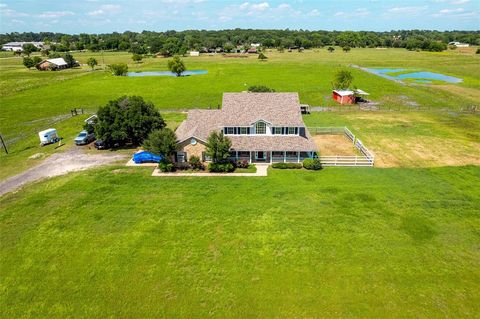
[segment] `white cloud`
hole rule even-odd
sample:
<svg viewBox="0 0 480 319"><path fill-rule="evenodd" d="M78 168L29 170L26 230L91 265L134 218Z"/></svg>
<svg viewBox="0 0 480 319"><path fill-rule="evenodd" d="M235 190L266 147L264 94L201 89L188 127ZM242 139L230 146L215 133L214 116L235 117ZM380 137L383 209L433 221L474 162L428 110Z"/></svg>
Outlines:
<svg viewBox="0 0 480 319"><path fill-rule="evenodd" d="M315 16L319 16L320 14L319 10L318 9L315 9L311 10L308 14L308 16L314 17Z"/></svg>
<svg viewBox="0 0 480 319"><path fill-rule="evenodd" d="M44 18L55 18L67 16L71 16L75 15L74 12L68 11L45 11L47 12L43 12L37 15L37 17Z"/></svg>
<svg viewBox="0 0 480 319"><path fill-rule="evenodd" d="M403 7L394 7L389 9L388 11L389 13L400 14L416 14L422 12L427 9L427 6L407 6Z"/></svg>
<svg viewBox="0 0 480 319"><path fill-rule="evenodd" d="M88 12L87 15L92 16L98 16L106 14L118 12L121 8L121 6L120 5L106 4L105 5L101 5L98 9Z"/></svg>
<svg viewBox="0 0 480 319"><path fill-rule="evenodd" d="M104 14L104 11L100 9L92 11L91 11L87 13L87 15L94 16L96 16Z"/></svg>
<svg viewBox="0 0 480 319"><path fill-rule="evenodd" d="M100 6L100 10L101 9L105 11L116 11L120 10L121 6L119 5L108 4Z"/></svg>
<svg viewBox="0 0 480 319"><path fill-rule="evenodd" d="M243 10L249 7L250 3L249 5L249 2L246 2L242 3L240 6L239 4L239 9L242 10Z"/></svg>
<svg viewBox="0 0 480 319"><path fill-rule="evenodd" d="M9 7L5 4L1 4L0 7L0 18L1 16L6 17L24 17L29 16L29 14L21 12L8 8Z"/></svg>
<svg viewBox="0 0 480 319"><path fill-rule="evenodd" d="M368 16L370 13L370 11L365 8L359 8L355 10L353 14L355 16L361 17Z"/></svg>
<svg viewBox="0 0 480 319"><path fill-rule="evenodd" d="M262 11L269 8L270 7L268 2L264 2L257 4L253 4L250 6L250 10L253 11Z"/></svg>
<svg viewBox="0 0 480 319"><path fill-rule="evenodd" d="M21 20L15 19L11 19L10 22L17 24L25 24L25 22Z"/></svg>
<svg viewBox="0 0 480 319"><path fill-rule="evenodd" d="M444 14L459 13L463 12L465 10L462 8L458 8L456 9L443 9L439 11L440 14Z"/></svg>
<svg viewBox="0 0 480 319"><path fill-rule="evenodd" d="M469 0L454 0L456 1L452 1L451 4L457 5L461 4L465 4L471 1Z"/></svg>
<svg viewBox="0 0 480 319"><path fill-rule="evenodd" d="M279 5L278 8L279 9L283 10L284 9L291 9L291 6L289 4L283 3Z"/></svg>
<svg viewBox="0 0 480 319"><path fill-rule="evenodd" d="M370 15L370 11L365 8L358 8L354 10L349 12L339 11L334 14L334 16L339 17L350 18L354 17L353 18L367 17L366 16Z"/></svg>

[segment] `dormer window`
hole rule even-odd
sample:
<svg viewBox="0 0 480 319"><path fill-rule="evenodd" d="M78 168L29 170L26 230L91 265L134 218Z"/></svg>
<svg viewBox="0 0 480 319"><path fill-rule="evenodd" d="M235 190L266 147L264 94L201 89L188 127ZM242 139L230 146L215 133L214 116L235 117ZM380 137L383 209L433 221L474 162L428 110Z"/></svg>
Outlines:
<svg viewBox="0 0 480 319"><path fill-rule="evenodd" d="M257 122L255 127L256 129L256 134L266 134L266 123L261 121L259 122Z"/></svg>

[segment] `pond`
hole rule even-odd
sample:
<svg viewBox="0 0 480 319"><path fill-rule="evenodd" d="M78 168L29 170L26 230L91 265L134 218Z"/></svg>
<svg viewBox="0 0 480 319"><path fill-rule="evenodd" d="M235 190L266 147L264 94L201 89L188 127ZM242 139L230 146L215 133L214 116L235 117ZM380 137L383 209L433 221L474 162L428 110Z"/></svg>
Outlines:
<svg viewBox="0 0 480 319"><path fill-rule="evenodd" d="M417 71L408 73L394 74L396 73L403 72L407 70L402 68L363 68L367 71L391 80L397 80L412 79L418 83L430 83L434 80L446 82L451 83L458 83L463 81L462 79L438 73L422 71Z"/></svg>
<svg viewBox="0 0 480 319"><path fill-rule="evenodd" d="M168 71L147 71L139 72L141 71L137 72L128 72L126 76L133 77L156 76L176 76L176 74L172 72ZM191 70L187 71L184 71L181 76L186 76L197 75L206 74L209 72L206 70Z"/></svg>

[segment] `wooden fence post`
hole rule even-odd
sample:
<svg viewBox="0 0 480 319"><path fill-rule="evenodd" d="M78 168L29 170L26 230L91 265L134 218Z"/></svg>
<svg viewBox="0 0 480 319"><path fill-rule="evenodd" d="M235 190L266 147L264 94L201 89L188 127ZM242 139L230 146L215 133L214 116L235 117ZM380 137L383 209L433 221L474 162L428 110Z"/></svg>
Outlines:
<svg viewBox="0 0 480 319"><path fill-rule="evenodd" d="M0 133L0 140L2 143L4 149L7 155L9 154L8 151L6 144L3 139L2 135Z"/></svg>

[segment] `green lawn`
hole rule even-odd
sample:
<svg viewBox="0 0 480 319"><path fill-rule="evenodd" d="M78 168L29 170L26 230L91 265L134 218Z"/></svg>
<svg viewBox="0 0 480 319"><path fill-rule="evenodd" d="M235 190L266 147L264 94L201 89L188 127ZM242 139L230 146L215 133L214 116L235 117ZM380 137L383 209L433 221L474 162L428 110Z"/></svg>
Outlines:
<svg viewBox="0 0 480 319"><path fill-rule="evenodd" d="M43 72L25 69L21 63L21 58L0 58L0 102L2 109L0 120L1 133L10 139L21 133L31 120L46 119L68 113L72 108L81 107L94 111L109 100L125 95L141 95L161 109L176 109L200 107L215 107L221 104L222 92L241 92L251 85L263 84L274 88L278 91L299 91L301 102L313 105L335 105L331 98L331 85L336 69L353 64L369 66L411 67L440 72L463 78L464 83L440 89L433 85L405 86L357 69L351 69L355 79L354 84L371 93L370 98L384 106L406 105L413 103L434 108L446 107L455 108L479 103L480 78L480 57L452 52L441 53L411 52L401 49L382 50L368 49L356 49L349 53L337 52L331 54L324 50L309 51L302 53L288 53L266 52L270 59L266 62L259 62L255 55L245 59L224 58L219 56L184 57L188 69L207 69L209 74L178 78L170 77L114 77L102 70L91 72L89 67L57 72ZM83 64L93 54L101 63L128 62L131 71L152 70L166 70L167 58L146 58L143 63L137 64L132 63L130 54L106 52L102 57L101 53L74 53L75 57Z"/></svg>
<svg viewBox="0 0 480 319"><path fill-rule="evenodd" d="M478 318L480 311L480 117L452 112L371 112L351 111L314 113L304 117L307 126L347 126L376 154L376 168L329 168L319 171L269 169L269 177L253 178L190 177L182 178L151 178L151 169L113 166L66 175L33 184L20 191L0 197L0 318L207 318ZM218 106L224 91L243 91L248 85L263 84L281 91L299 91L301 102L316 105L334 105L330 98L331 83L335 70L353 64L369 67L406 67L443 73L465 79L458 85L402 85L353 68L356 86L371 93L371 99L388 108L415 102L424 107L456 109L480 103L480 56L459 51L434 53L399 50L353 49L349 54L337 50L332 55L324 49L297 53L267 52L268 62L259 62L253 55L247 59L229 59L218 56L185 57L188 69L206 69L210 74L187 77L117 78L100 69L93 72L87 67L53 73L24 69L20 59L0 54L0 132L9 142L10 155L0 154L0 181L24 170L51 154L73 147L73 138L81 129L86 116L68 117L70 108L83 107L91 112L120 95L140 95L156 104L169 127L174 129L187 116L181 109ZM74 53L82 64L92 54L102 63L128 62L131 70L166 70L166 59L150 58L135 66L131 61L131 53ZM55 126L67 145L38 147L37 131ZM41 152L40 159L28 159Z"/></svg>
<svg viewBox="0 0 480 319"><path fill-rule="evenodd" d="M0 198L0 305L3 317L96 318L114 317L159 318L288 318L311 317L338 318L476 318L480 312L480 254L478 249L480 221L480 168L472 166L452 168L408 169L326 169L319 172L271 170L267 178L150 178L150 170L121 166L67 175L28 187L25 191Z"/></svg>

